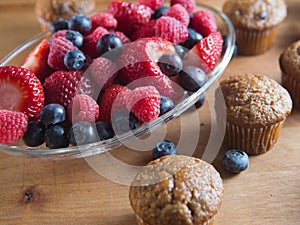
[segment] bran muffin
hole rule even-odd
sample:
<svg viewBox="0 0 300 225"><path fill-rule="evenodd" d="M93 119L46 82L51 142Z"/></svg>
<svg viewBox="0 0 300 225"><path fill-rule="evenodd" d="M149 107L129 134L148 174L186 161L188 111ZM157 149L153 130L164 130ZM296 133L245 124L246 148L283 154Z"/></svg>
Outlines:
<svg viewBox="0 0 300 225"><path fill-rule="evenodd" d="M255 55L260 54L265 52L272 47L274 43L277 36L279 24L286 18L287 14L287 8L286 4L284 0L227 0L223 6L223 12L229 17L233 24L235 28L236 32L236 43L238 47L239 53L245 55Z"/></svg>
<svg viewBox="0 0 300 225"><path fill-rule="evenodd" d="M292 98L294 106L296 109L300 110L300 40L298 40L287 47L280 57L279 62L282 73L282 84L289 92Z"/></svg>
<svg viewBox="0 0 300 225"><path fill-rule="evenodd" d="M292 101L288 92L279 84L275 81L261 74L242 74L232 76L220 83L220 87L222 96L216 96L216 102L220 97L224 98L226 110L226 122L225 143L229 149L239 149L243 150L249 154L261 154L266 152L272 148L277 141L280 132L286 118L290 114L292 107ZM217 101L215 105L219 104Z"/></svg>
<svg viewBox="0 0 300 225"><path fill-rule="evenodd" d="M141 172L137 174L130 188L129 195L131 205L137 217L138 224L143 225L212 225L214 222L214 217L218 210L221 204L221 200L223 193L223 184L220 176L213 166L197 158L180 155L168 155L160 158L151 162L144 167Z"/></svg>

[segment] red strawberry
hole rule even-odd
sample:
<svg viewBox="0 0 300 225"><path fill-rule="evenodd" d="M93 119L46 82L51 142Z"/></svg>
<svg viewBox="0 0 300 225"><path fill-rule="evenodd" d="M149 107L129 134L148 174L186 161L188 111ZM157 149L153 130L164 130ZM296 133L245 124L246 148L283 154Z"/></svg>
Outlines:
<svg viewBox="0 0 300 225"><path fill-rule="evenodd" d="M164 2L164 0L138 0L138 3L141 4L148 6L153 10L155 10L160 7L163 6Z"/></svg>
<svg viewBox="0 0 300 225"><path fill-rule="evenodd" d="M147 23L151 18L152 13L152 9L150 7L143 5L136 4L127 2L120 2L112 1L109 5L107 11L112 14L114 15L118 22L117 30L123 32L125 35L130 37L133 33L135 31L142 25Z"/></svg>
<svg viewBox="0 0 300 225"><path fill-rule="evenodd" d="M180 4L186 9L188 13L193 13L194 10L196 5L195 0L171 0L171 6L175 5L176 4Z"/></svg>
<svg viewBox="0 0 300 225"><path fill-rule="evenodd" d="M194 14L193 19L192 17L191 27L199 33L204 37L208 36L209 34L217 31L217 26L215 18L209 11L205 10L200 10Z"/></svg>
<svg viewBox="0 0 300 225"><path fill-rule="evenodd" d="M172 17L164 16L162 16L157 20L156 25L156 36L167 40L173 43L174 44L178 44L184 42L188 37L188 31L186 26L176 19Z"/></svg>
<svg viewBox="0 0 300 225"><path fill-rule="evenodd" d="M50 51L50 43L47 39L43 39L30 53L26 58L24 63L22 67L26 68L35 73L38 78L39 78L42 83L46 77L50 75L53 71L53 69L49 66L47 62L49 53Z"/></svg>
<svg viewBox="0 0 300 225"><path fill-rule="evenodd" d="M130 43L131 41L124 33L117 31L115 31L110 33L114 34L120 38L124 46L125 43L126 44Z"/></svg>
<svg viewBox="0 0 300 225"><path fill-rule="evenodd" d="M117 26L117 21L111 13L103 12L98 12L94 14L90 17L90 20L92 24L92 29L90 30L94 31L96 28L101 26L102 27L107 29L108 30L112 30L116 28Z"/></svg>
<svg viewBox="0 0 300 225"><path fill-rule="evenodd" d="M43 85L45 93L45 103L48 104L53 103L57 103L65 107L68 105L76 94L86 94L94 91L86 88L87 77L83 75L82 71L69 71L59 70L47 77ZM85 79L81 78L84 77Z"/></svg>
<svg viewBox="0 0 300 225"><path fill-rule="evenodd" d="M80 121L84 121L92 123L96 121L97 121L99 114L99 107L96 101L89 96L84 94L81 94L74 97L71 102L67 107L68 117L72 123L75 123Z"/></svg>
<svg viewBox="0 0 300 225"><path fill-rule="evenodd" d="M5 66L0 68L0 109L4 109L14 111L18 111L26 114L30 120L35 120L39 118L39 111L43 108L44 104L44 92L41 84L39 80L35 74L29 70L25 68L14 66Z"/></svg>
<svg viewBox="0 0 300 225"><path fill-rule="evenodd" d="M151 37L155 36L156 20L150 20L149 22L142 26L137 30L135 31L131 37L131 40L134 41L141 38Z"/></svg>
<svg viewBox="0 0 300 225"><path fill-rule="evenodd" d="M147 38L139 39L132 43L125 46L122 54L120 59L122 67L122 79L126 82L131 82L138 79L143 77L154 76L164 76L157 64L158 61L161 56L168 53L176 53L175 49L172 43L163 39L154 37L156 38Z"/></svg>
<svg viewBox="0 0 300 225"><path fill-rule="evenodd" d="M130 92L129 97L127 101L127 109L134 113L135 116L142 122L149 122L155 119L159 116L160 110L160 95L156 88L152 86L143 86L145 87L141 87L137 88Z"/></svg>
<svg viewBox="0 0 300 225"><path fill-rule="evenodd" d="M167 12L167 13L163 15L166 16L172 17L176 19L186 26L187 27L189 25L190 19L189 15L185 8L180 4L176 4L172 6L171 6Z"/></svg>
<svg viewBox="0 0 300 225"><path fill-rule="evenodd" d="M100 99L98 103L99 103L99 120L107 123L111 123L112 108L114 112L115 111L126 108L126 95L129 90L124 86L120 86L122 85L114 84L116 85L112 85L106 89L103 95Z"/></svg>
<svg viewBox="0 0 300 225"><path fill-rule="evenodd" d="M90 65L89 69L93 78L97 83L98 84L100 89L102 90L111 85L112 85L113 81L115 78L117 74L117 69L114 63L108 59L102 57L98 57L100 58L95 59L91 65Z"/></svg>
<svg viewBox="0 0 300 225"><path fill-rule="evenodd" d="M50 52L48 58L48 65L54 69L66 69L65 65L64 64L64 57L67 53L68 51L77 49L78 48L74 46L72 42L63 37L59 36L59 37L52 39L52 41L50 47Z"/></svg>
<svg viewBox="0 0 300 225"><path fill-rule="evenodd" d="M222 51L223 38L220 32L214 32L216 33L212 33L200 41L197 45L192 48L191 52L197 55L201 60L203 64L204 65L197 65L199 66L207 72L213 69L217 63L221 55Z"/></svg>
<svg viewBox="0 0 300 225"><path fill-rule="evenodd" d="M26 114L19 112L12 111L6 110L0 110L0 144L1 144L5 145L10 144L22 138L25 133L27 129L28 122L28 118Z"/></svg>
<svg viewBox="0 0 300 225"><path fill-rule="evenodd" d="M105 28L101 27L97 27L93 32L93 33L89 35L84 38L84 44L81 50L82 50L82 52L88 55L92 58L96 58L99 57L99 54L96 47L99 40L102 36L109 33Z"/></svg>

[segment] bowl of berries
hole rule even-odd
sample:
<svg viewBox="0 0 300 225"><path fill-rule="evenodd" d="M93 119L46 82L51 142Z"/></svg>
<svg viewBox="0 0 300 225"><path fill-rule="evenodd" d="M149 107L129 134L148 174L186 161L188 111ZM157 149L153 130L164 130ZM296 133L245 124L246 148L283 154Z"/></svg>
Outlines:
<svg viewBox="0 0 300 225"><path fill-rule="evenodd" d="M44 159L62 159L79 158L104 153L136 138L142 137L180 115L197 102L203 95L220 77L230 61L234 50L235 40L235 32L230 20L221 12L207 4L179 4L174 0L167 6L161 3L151 4L147 1L140 0L138 3L111 1L106 9L90 15L75 14L68 20L62 19L53 23L48 31L38 34L15 49L0 61L0 150L9 154L25 157Z"/></svg>

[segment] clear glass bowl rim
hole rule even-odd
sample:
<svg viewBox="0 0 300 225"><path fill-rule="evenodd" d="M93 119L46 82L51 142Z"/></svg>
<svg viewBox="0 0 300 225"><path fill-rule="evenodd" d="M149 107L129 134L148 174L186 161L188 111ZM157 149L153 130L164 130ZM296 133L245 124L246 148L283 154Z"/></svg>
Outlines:
<svg viewBox="0 0 300 225"><path fill-rule="evenodd" d="M134 138L139 138L151 132L172 119L180 115L194 104L220 77L229 63L233 54L235 41L235 30L229 18L224 13L213 7L204 3L197 3L197 7L206 8L220 17L227 26L228 32L227 47L223 55L222 59L213 70L209 74L210 78L206 84L200 89L182 101L172 110L147 124L145 124L138 128L132 131L119 136L116 136L108 140L80 146L73 146L65 148L53 149L43 149L5 145L0 145L0 151L4 152L11 155L32 158L48 160L56 160L77 158L81 158L95 155L103 153L118 147ZM7 56L0 60L0 67L6 64L24 50L33 45L36 41L45 37L50 33L46 31L38 34L23 43L10 52Z"/></svg>

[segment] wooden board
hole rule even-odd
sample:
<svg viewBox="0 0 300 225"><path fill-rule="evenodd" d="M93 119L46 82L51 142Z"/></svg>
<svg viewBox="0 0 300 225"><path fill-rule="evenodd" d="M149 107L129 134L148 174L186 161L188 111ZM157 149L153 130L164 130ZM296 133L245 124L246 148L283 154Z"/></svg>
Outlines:
<svg viewBox="0 0 300 225"><path fill-rule="evenodd" d="M0 224L87 224L110 225L132 225L136 224L134 215L130 207L128 199L128 186L114 183L95 172L84 159L64 161L43 161L14 157L0 152ZM294 112L288 118L277 144L271 151L263 155L250 158L250 166L248 170L238 175L234 176L224 172L219 163L219 156L213 163L220 172L224 180L225 192L222 206L216 217L216 225L246 225L250 224L295 225L300 224L300 149L299 145L300 135L300 112ZM279 56L283 49L292 42L300 38L300 27L299 20L300 4L299 0L288 0L289 15L287 19L282 25L275 47L265 54L254 57L238 57L233 59L223 75L222 79L232 74L248 72L265 74L280 82L281 76L278 61ZM4 56L12 49L30 37L39 32L39 26L35 18L32 5L25 6L19 7L17 3L13 8L1 3L0 12L0 58ZM196 155L200 155L201 150L205 148L210 132L211 123L210 118L210 105L207 101L205 106L198 111L201 127ZM145 163L150 157L149 153L140 154L124 147L118 150L122 150L128 161L136 161L140 164ZM176 143L180 135L180 120L173 120L167 127L167 137ZM186 119L188 136L192 136L199 125L192 120ZM204 1L221 9L224 0ZM98 166L108 172L114 172L114 167L103 164ZM106 5L106 1L98 1L98 5Z"/></svg>

